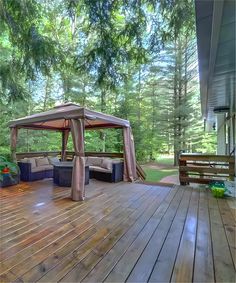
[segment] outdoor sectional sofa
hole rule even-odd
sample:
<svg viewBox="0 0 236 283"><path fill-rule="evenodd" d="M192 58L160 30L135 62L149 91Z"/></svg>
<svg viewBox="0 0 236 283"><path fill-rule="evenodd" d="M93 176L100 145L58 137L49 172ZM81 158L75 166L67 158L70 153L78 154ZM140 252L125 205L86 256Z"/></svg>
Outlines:
<svg viewBox="0 0 236 283"><path fill-rule="evenodd" d="M101 157L92 157L88 156L90 157L86 157L86 162L89 166L89 172L90 178L92 178L103 181L112 182L119 182L123 180L124 166L124 164L122 160L117 159L113 159Z"/></svg>
<svg viewBox="0 0 236 283"><path fill-rule="evenodd" d="M89 165L89 177L99 180L109 182L118 182L123 180L124 165L122 160L116 160L108 158L100 157L90 157L85 157L86 165ZM32 157L30 158L26 158L19 161L18 165L20 169L20 177L22 181L31 181L40 180L46 178L53 178L53 164L61 161L56 157L40 157L36 158Z"/></svg>
<svg viewBox="0 0 236 283"><path fill-rule="evenodd" d="M53 158L57 159L54 161L60 162L58 158L54 157L50 158L46 157L39 158L33 157L29 158L25 158L19 161L18 165L20 169L20 179L23 181L33 181L40 180L46 178L52 178L53 176Z"/></svg>

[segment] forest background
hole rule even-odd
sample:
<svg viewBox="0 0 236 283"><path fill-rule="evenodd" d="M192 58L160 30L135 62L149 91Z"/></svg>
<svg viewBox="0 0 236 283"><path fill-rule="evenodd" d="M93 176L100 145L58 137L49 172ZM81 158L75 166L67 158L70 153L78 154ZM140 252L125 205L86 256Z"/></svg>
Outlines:
<svg viewBox="0 0 236 283"><path fill-rule="evenodd" d="M214 131L210 133L205 132L201 112L198 73L194 2L190 0L131 0L127 1L109 0L0 0L0 155L9 156L9 120L47 110L61 103L71 102L129 120L133 129L137 159L141 161L154 161L162 154L173 154L175 163L180 149L189 152L215 152L216 135ZM60 150L61 142L60 134L44 131L21 130L19 135L18 152ZM118 130L86 131L86 151L122 152L122 133ZM73 150L71 138L67 149Z"/></svg>

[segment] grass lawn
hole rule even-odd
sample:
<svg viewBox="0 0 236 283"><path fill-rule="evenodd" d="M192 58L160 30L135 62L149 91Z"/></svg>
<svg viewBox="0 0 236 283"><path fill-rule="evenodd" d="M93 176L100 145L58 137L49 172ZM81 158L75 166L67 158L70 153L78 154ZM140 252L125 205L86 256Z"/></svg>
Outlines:
<svg viewBox="0 0 236 283"><path fill-rule="evenodd" d="M173 175L177 175L178 174L178 170L176 169L160 169L162 170L156 169L144 168L145 173L147 174L146 177L146 181L154 182L158 182L163 178L167 176Z"/></svg>
<svg viewBox="0 0 236 283"><path fill-rule="evenodd" d="M172 155L162 155L158 157L155 162L144 164L143 168L146 174L146 180L152 182L158 182L163 178L167 176L174 175L178 175L178 170L177 168L173 166L174 156ZM158 168L155 168L155 164L156 166Z"/></svg>
<svg viewBox="0 0 236 283"><path fill-rule="evenodd" d="M158 157L156 161L157 165L158 164L173 165L174 161L174 156L170 155L169 156L167 155L163 155L159 157Z"/></svg>

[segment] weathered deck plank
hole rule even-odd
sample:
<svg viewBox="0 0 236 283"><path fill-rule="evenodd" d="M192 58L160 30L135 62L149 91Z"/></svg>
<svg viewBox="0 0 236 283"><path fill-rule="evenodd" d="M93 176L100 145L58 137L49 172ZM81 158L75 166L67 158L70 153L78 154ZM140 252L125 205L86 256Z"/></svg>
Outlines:
<svg viewBox="0 0 236 283"><path fill-rule="evenodd" d="M87 234L82 243L81 241L81 236L77 238L76 241L70 242L63 248L56 251L51 256L47 257L45 261L39 263L44 266L45 273L38 274L38 266L35 267L23 276L32 279L32 276L41 277L46 274L47 271L51 270L51 273L47 274L45 281L51 275L55 272L52 268L58 264L56 268L60 267L60 269L63 265L65 269L69 269L70 266L77 263L80 257L84 256L88 253L90 248L91 248L93 243L96 243L95 239L99 241L98 235L100 230L107 230L107 236L112 229L111 227L108 231L109 225L115 225L115 221L119 221L117 225L126 217L124 215L118 220L117 217L121 211L121 209L116 209L115 212L110 212L104 222L104 219L91 227L88 232L92 231L91 238L93 237L93 241L92 243ZM140 198L140 201L145 201L146 196ZM61 273L59 272L57 276L60 274L65 275L65 273ZM110 221L112 220L111 218L116 219L114 221ZM79 246L80 242L81 242L81 247ZM105 233L103 237L106 237ZM125 210L126 215L127 212Z"/></svg>
<svg viewBox="0 0 236 283"><path fill-rule="evenodd" d="M195 251L196 238L197 224L198 218L197 216L198 210L199 192L197 189L192 192L186 219L182 236L180 243L176 260L171 279L172 282L192 282Z"/></svg>
<svg viewBox="0 0 236 283"><path fill-rule="evenodd" d="M234 263L234 267L236 268L236 224L233 215L230 210L228 204L228 203L221 199L219 199L218 202L219 207L221 216L225 231L231 253L232 258Z"/></svg>
<svg viewBox="0 0 236 283"><path fill-rule="evenodd" d="M160 253L157 257L157 259L152 271L149 281L152 282L169 282L171 279L172 271L174 267L175 260L184 226L185 221L187 213L192 192L189 188L185 192L183 197L178 205L178 209L175 216L173 221L170 225L169 230L162 247Z"/></svg>
<svg viewBox="0 0 236 283"><path fill-rule="evenodd" d="M234 282L235 276L235 217L229 200L222 199L216 200L207 191L189 187L160 187L151 185L122 183L112 184L94 181L87 187L87 199L83 202L71 202L70 197L70 189L54 187L50 179L0 190L0 221L1 227L0 234L0 282L82 282L192 282Z"/></svg>
<svg viewBox="0 0 236 283"><path fill-rule="evenodd" d="M164 190L159 198L152 204L146 210L142 215L142 217L137 220L136 217L137 222L133 221L133 223L128 219L126 229L123 230L122 233L117 233L117 231L114 231L114 235L110 239L106 240L94 249L91 254L87 257L77 266L69 273L63 278L63 282L74 281L81 281L92 269L98 262L102 261L106 254L112 253L118 256L122 253L122 247L120 245L121 241L125 247L124 243L129 243L129 241L124 241L127 239L131 239L136 237L136 240L141 236L143 231L148 231L151 229L144 229L151 224L154 215L160 212L161 203L166 196L169 190ZM131 260L137 258L133 255L129 255L129 265ZM112 258L108 259L110 254L106 258L111 264L111 259ZM133 229L134 227L138 227L138 229ZM139 243L143 243L142 239ZM115 249L118 252L114 252ZM123 280L120 277L119 280ZM129 238L128 233L130 236ZM124 268L123 273L124 275Z"/></svg>
<svg viewBox="0 0 236 283"><path fill-rule="evenodd" d="M163 216L158 226L145 248L141 255L138 259L128 278L127 277L127 282L146 282L149 278L156 261L158 255L161 249L168 232L171 224L176 214L177 208L178 210L178 205L176 206L175 199L169 199L169 203L166 198L164 206L167 211ZM183 194L179 188L178 192ZM178 200L177 203L178 204Z"/></svg>
<svg viewBox="0 0 236 283"><path fill-rule="evenodd" d="M213 262L212 247L210 227L210 223L208 205L207 195L204 191L200 191L200 196L199 202L198 219L197 236L196 243L196 247L195 256L193 282L214 282L214 271Z"/></svg>
<svg viewBox="0 0 236 283"><path fill-rule="evenodd" d="M235 282L235 277L236 275L233 262L230 251L230 249L225 232L217 201L216 199L212 197L209 192L208 199L210 214L211 231L212 239L213 255L215 275L215 280L218 282Z"/></svg>

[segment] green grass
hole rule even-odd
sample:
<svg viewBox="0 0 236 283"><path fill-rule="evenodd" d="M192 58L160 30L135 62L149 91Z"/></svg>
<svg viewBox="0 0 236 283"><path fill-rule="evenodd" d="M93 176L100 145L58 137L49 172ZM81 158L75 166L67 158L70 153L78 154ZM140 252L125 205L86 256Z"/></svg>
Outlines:
<svg viewBox="0 0 236 283"><path fill-rule="evenodd" d="M163 178L167 176L173 175L177 175L178 174L178 170L176 169L164 169L160 170L158 169L154 169L144 168L144 170L146 174L146 181L154 182L158 182Z"/></svg>
<svg viewBox="0 0 236 283"><path fill-rule="evenodd" d="M171 156L161 156L157 158L156 163L158 164L169 165L173 165L174 161L174 157L170 155Z"/></svg>

